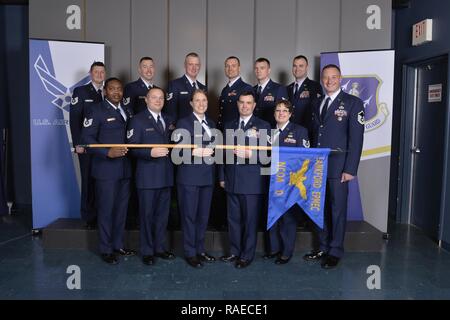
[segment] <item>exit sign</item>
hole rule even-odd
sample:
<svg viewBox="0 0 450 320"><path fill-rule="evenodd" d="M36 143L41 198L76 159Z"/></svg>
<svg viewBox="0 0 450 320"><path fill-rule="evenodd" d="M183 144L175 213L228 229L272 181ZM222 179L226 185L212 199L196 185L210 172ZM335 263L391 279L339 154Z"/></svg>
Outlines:
<svg viewBox="0 0 450 320"><path fill-rule="evenodd" d="M432 41L432 19L427 19L413 25L412 30L412 46L416 46Z"/></svg>

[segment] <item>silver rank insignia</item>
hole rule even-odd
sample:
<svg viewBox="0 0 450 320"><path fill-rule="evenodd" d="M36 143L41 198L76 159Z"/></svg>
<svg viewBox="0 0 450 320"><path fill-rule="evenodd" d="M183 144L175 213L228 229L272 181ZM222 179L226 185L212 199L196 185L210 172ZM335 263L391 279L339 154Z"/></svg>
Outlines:
<svg viewBox="0 0 450 320"><path fill-rule="evenodd" d="M135 129L131 129L127 131L127 139L129 139L133 136L134 130Z"/></svg>
<svg viewBox="0 0 450 320"><path fill-rule="evenodd" d="M78 97L74 97L73 99L72 97L71 104L74 105L78 103Z"/></svg>
<svg viewBox="0 0 450 320"><path fill-rule="evenodd" d="M129 104L131 99L129 98L131 97L126 97L128 98L123 99L123 103L124 105L128 105Z"/></svg>
<svg viewBox="0 0 450 320"><path fill-rule="evenodd" d="M173 93L168 93L166 97L167 101L170 101L173 97Z"/></svg>
<svg viewBox="0 0 450 320"><path fill-rule="evenodd" d="M360 111L358 114L358 122L362 125L364 125L365 121L364 116L364 111Z"/></svg>
<svg viewBox="0 0 450 320"><path fill-rule="evenodd" d="M88 119L86 117L83 123L84 127L88 127L92 125L93 119Z"/></svg>
<svg viewBox="0 0 450 320"><path fill-rule="evenodd" d="M177 143L178 142L181 140L181 133L176 133L174 132L172 136L173 141Z"/></svg>
<svg viewBox="0 0 450 320"><path fill-rule="evenodd" d="M303 146L306 148L310 148L310 144L309 140L303 139Z"/></svg>

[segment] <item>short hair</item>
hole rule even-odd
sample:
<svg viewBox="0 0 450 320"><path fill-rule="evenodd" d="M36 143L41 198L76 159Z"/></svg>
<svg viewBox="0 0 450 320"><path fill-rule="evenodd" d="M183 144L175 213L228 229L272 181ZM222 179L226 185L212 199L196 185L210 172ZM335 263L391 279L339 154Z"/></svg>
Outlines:
<svg viewBox="0 0 450 320"><path fill-rule="evenodd" d="M255 64L258 63L262 62L266 62L270 68L270 62L267 58L261 57L257 59L256 58Z"/></svg>
<svg viewBox="0 0 450 320"><path fill-rule="evenodd" d="M294 57L293 61L301 59L304 59L306 62L306 64L309 64L307 57L303 55L296 55L298 56Z"/></svg>
<svg viewBox="0 0 450 320"><path fill-rule="evenodd" d="M291 102L289 100L281 99L282 100L278 100L275 105L275 108L280 105L282 105L288 109L289 113L293 113L293 106Z"/></svg>
<svg viewBox="0 0 450 320"><path fill-rule="evenodd" d="M253 92L248 90L244 91L239 94L238 100L241 96L252 96L252 97L255 102L255 96Z"/></svg>
<svg viewBox="0 0 450 320"><path fill-rule="evenodd" d="M148 60L152 61L153 63L153 58L148 56L145 56L141 58L139 62L140 65L143 61Z"/></svg>
<svg viewBox="0 0 450 320"><path fill-rule="evenodd" d="M103 62L98 61L94 61L90 67L90 72L92 72L93 68L96 67L101 67L105 68L105 66Z"/></svg>
<svg viewBox="0 0 450 320"><path fill-rule="evenodd" d="M225 62L229 60L234 59L238 61L238 65L240 66L240 59L238 57L234 56L229 56L229 57L225 59Z"/></svg>
<svg viewBox="0 0 450 320"><path fill-rule="evenodd" d="M199 93L203 94L203 96L204 94L206 98L207 96L207 94L205 90L201 89L195 89L192 94L190 98L190 101L193 101L194 96Z"/></svg>
<svg viewBox="0 0 450 320"><path fill-rule="evenodd" d="M334 64L329 64L325 66L322 69L322 74L326 69L333 68L334 68L338 70L340 75L341 73L341 69L339 68L340 67Z"/></svg>
<svg viewBox="0 0 450 320"><path fill-rule="evenodd" d="M122 81L118 78L114 77L111 77L107 79L104 84L104 88L107 88L109 83L113 81L118 81L123 87L123 85Z"/></svg>
<svg viewBox="0 0 450 320"><path fill-rule="evenodd" d="M147 94L146 95L148 95L148 93L152 90L159 90L163 93L164 97L166 97L166 93L165 92L162 88L154 86L152 87L147 90Z"/></svg>
<svg viewBox="0 0 450 320"><path fill-rule="evenodd" d="M185 56L185 60L189 57L193 57L200 58L198 54L195 52L191 52L189 53Z"/></svg>

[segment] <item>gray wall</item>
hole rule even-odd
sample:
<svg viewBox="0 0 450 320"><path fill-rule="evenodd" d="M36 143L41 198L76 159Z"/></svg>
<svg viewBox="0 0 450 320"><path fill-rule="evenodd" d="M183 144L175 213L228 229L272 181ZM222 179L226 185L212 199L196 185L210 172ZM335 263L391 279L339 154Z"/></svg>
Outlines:
<svg viewBox="0 0 450 320"><path fill-rule="evenodd" d="M149 55L155 59L157 68L155 83L165 88L168 80L183 75L183 60L187 52L196 51L201 55L202 67L199 79L209 86L210 106L213 116L217 111L217 97L226 81L223 71L223 63L226 56L235 55L241 59L241 69L243 77L248 83L254 83L253 61L260 56L268 57L272 64L272 79L287 84L292 81L291 68L292 58L298 54L303 54L310 58L310 77L318 81L321 52L358 50L387 49L391 48L391 0L228 0L75 0L29 0L30 22L30 37L104 42L106 46L106 62L109 75L118 76L127 81L137 78L137 63L140 56ZM385 216L387 212L388 189L364 182L383 174L382 184L390 178L385 166L390 162L389 157L381 161L368 161L362 165L358 175L364 175L362 193L365 218L375 225L384 232L386 226L373 222L372 216ZM66 25L66 9L69 4L80 4L82 15L82 30L67 30ZM381 30L369 30L366 26L367 15L366 10L369 5L378 5L381 10ZM376 194L378 201L375 206L363 195Z"/></svg>
<svg viewBox="0 0 450 320"><path fill-rule="evenodd" d="M259 55L271 59L273 79L287 84L291 79L291 58L299 53L304 54L311 59L312 78L318 78L319 52L391 48L391 0L228 0L29 0L29 33L31 38L104 42L106 46L106 62L110 75L121 76L126 82L137 77L137 62L142 55L149 55L155 58L158 70L155 82L164 86L168 78L180 76L183 72L183 58L190 50L200 53L203 65L200 77L201 81L207 81L211 89L220 90L226 80L223 74L223 60L231 54L241 57L243 76L247 81L253 83L252 63ZM366 26L366 9L371 3L381 7L382 30L368 30ZM66 28L67 8L71 3L81 7L81 30L70 30Z"/></svg>

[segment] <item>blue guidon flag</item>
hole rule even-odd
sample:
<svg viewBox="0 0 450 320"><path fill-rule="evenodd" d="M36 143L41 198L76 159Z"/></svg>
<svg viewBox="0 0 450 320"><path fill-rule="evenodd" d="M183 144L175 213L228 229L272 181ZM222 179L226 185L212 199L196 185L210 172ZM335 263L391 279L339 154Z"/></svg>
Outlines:
<svg viewBox="0 0 450 320"><path fill-rule="evenodd" d="M327 148L307 148L285 147L273 147L272 152L271 174L269 196L269 205L267 226L267 230L271 228L282 215L297 203L317 226L323 229L328 157L331 150Z"/></svg>

